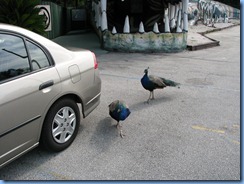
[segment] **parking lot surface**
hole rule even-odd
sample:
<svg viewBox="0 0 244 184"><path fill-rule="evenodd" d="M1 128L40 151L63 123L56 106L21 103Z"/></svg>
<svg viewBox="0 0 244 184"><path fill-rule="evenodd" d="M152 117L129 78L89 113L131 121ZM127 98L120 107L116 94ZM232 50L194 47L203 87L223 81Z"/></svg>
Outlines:
<svg viewBox="0 0 244 184"><path fill-rule="evenodd" d="M172 54L160 53L154 54L132 53L114 53L96 50L102 82L102 91L101 102L97 109L81 122L80 129L74 142L69 148L60 153L48 153L38 148L15 161L0 170L0 179L5 180L240 180L240 65L240 25L231 28L209 34L207 36L220 41L220 46L196 51L187 51ZM149 66L149 74L160 76L181 83L181 88L167 88L155 91L155 99L148 104L144 102L149 98L149 92L143 89L140 82L144 70ZM121 99L127 102L132 113L123 123L123 129L126 136L122 140L115 127L116 123L108 114L108 104L117 99Z"/></svg>

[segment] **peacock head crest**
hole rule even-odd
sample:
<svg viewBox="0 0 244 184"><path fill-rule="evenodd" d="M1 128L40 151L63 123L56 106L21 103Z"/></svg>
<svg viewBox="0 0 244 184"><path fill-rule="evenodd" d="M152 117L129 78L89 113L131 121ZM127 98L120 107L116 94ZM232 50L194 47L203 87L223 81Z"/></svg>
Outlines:
<svg viewBox="0 0 244 184"><path fill-rule="evenodd" d="M145 69L144 72L146 74L148 74L149 67Z"/></svg>

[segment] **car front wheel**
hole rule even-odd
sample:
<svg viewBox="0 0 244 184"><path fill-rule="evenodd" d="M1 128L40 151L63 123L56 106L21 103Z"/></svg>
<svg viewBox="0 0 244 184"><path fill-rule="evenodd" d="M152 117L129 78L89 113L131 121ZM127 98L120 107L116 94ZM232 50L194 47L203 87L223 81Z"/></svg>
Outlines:
<svg viewBox="0 0 244 184"><path fill-rule="evenodd" d="M80 113L79 108L75 102L73 100L69 99L61 99L52 106L46 116L43 126L40 143L47 149L51 151L61 151L67 148L72 143L76 136L79 128L80 122Z"/></svg>

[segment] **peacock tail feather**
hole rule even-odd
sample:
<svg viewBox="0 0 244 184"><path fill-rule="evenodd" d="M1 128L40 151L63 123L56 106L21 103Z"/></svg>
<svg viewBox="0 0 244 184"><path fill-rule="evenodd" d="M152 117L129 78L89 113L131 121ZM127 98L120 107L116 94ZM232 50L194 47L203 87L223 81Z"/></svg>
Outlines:
<svg viewBox="0 0 244 184"><path fill-rule="evenodd" d="M171 80L163 78L161 78L166 86L168 86L175 87L180 85L180 83L175 82Z"/></svg>

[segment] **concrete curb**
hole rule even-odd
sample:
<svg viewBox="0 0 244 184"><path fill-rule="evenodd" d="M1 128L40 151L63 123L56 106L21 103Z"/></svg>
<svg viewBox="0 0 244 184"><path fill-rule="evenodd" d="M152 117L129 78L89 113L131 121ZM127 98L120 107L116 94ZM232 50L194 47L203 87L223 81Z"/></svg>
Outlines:
<svg viewBox="0 0 244 184"><path fill-rule="evenodd" d="M210 40L211 40L211 42L203 44L193 45L195 46L191 45L187 45L187 49L191 51L199 50L213 47L218 46L220 45L220 41L218 41L206 36L206 34L208 34L214 32L220 31L226 29L231 28L235 26L239 26L240 24L239 22L238 24L234 24L230 26L221 28L217 28L210 30L208 30L204 32L199 32L197 33L205 37Z"/></svg>
<svg viewBox="0 0 244 184"><path fill-rule="evenodd" d="M214 41L209 43L203 44L201 44L193 46L187 45L187 49L191 51L199 50L213 47L221 45L219 43L221 42L217 41Z"/></svg>

